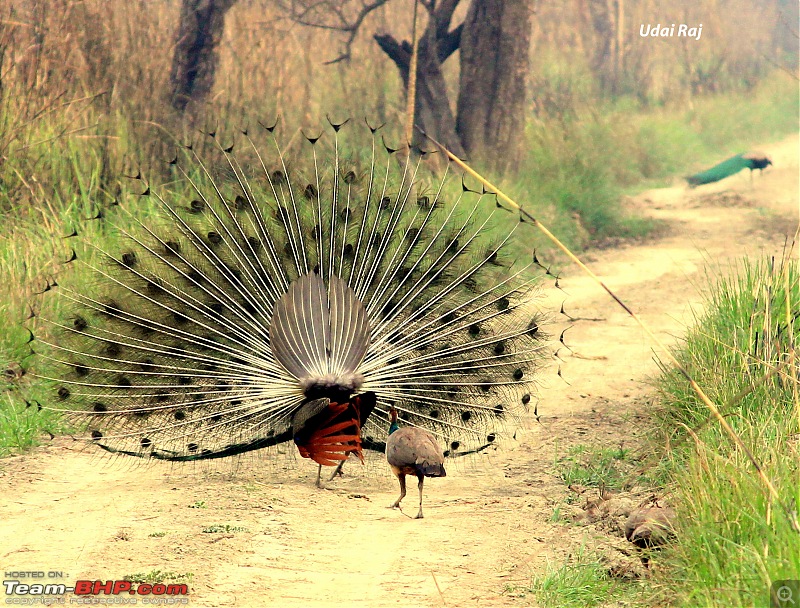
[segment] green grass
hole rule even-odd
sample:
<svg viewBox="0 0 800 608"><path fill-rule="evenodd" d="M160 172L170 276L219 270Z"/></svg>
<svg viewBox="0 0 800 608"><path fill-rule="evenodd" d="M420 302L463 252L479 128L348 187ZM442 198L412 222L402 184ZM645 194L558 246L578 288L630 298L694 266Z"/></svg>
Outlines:
<svg viewBox="0 0 800 608"><path fill-rule="evenodd" d="M238 526L232 526L228 524L223 525L213 525L205 527L202 530L203 533L229 533L246 532L250 531L246 527Z"/></svg>
<svg viewBox="0 0 800 608"><path fill-rule="evenodd" d="M7 391L0 398L2 402L0 406L0 457L21 451L40 442L43 435L57 435L68 430L59 414L55 412L46 410L40 410L36 400L24 401L14 397Z"/></svg>
<svg viewBox="0 0 800 608"><path fill-rule="evenodd" d="M800 579L800 533L792 529L790 517L796 517L800 499L800 398L798 394L798 365L792 354L800 335L800 272L796 261L743 262L733 278L711 280L706 312L688 334L677 356L720 408L730 424L754 453L792 515L788 516L777 502L771 499L748 459L733 444L679 374L667 368L660 382L663 404L658 420L662 434L669 436L671 449L664 457L668 465L668 486L675 489L678 516L678 541L666 556L666 570L661 574L664 585L672 590L674 606L768 606L767 593L773 580Z"/></svg>
<svg viewBox="0 0 800 608"><path fill-rule="evenodd" d="M629 603L639 595L639 586L631 581L615 579L609 575L608 566L603 564L598 557L588 555L583 547L575 555L571 555L561 564L548 564L543 574L532 577L529 585L507 585L504 591L506 595L521 598L534 597L537 605L543 608L589 608L597 606L616 605L626 599Z"/></svg>
<svg viewBox="0 0 800 608"><path fill-rule="evenodd" d="M193 578L193 573L178 573L170 571L163 571L155 569L146 573L138 573L124 576L123 580L139 584L145 583L154 584L170 582L171 583L190 583Z"/></svg>
<svg viewBox="0 0 800 608"><path fill-rule="evenodd" d="M617 489L622 488L629 476L630 465L629 450L620 447L616 448L594 448L583 445L569 447L566 455L558 459L556 466L559 475L566 485L576 484L591 487L598 487L602 485L608 489Z"/></svg>

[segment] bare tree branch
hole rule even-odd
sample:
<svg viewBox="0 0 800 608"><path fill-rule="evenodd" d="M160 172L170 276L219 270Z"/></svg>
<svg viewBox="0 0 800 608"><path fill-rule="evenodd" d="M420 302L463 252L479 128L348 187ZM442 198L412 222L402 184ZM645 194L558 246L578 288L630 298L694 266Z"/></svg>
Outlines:
<svg viewBox="0 0 800 608"><path fill-rule="evenodd" d="M453 15L462 0L418 0L428 13L429 18L423 32L419 35L417 86L414 96L415 116L415 125L434 135L457 153L463 153L463 148L456 132L456 123L448 96L447 87L441 65L460 47L463 29L462 24L451 29ZM352 46L369 15L377 9L388 3L388 0L278 0L287 10L288 18L302 25L343 32L344 36L342 52L335 58L325 63L330 64L350 60ZM392 33L375 33L373 39L398 68L404 87L408 90L412 47L409 41L396 38Z"/></svg>
<svg viewBox="0 0 800 608"><path fill-rule="evenodd" d="M386 4L390 0L374 0L370 2L360 2L358 8L351 14L350 5L356 4L350 0L321 0L317 1L303 0L291 0L287 2L278 2L283 6L291 20L299 24L320 29L339 31L347 34L343 43L343 51L335 58L324 63L331 64L350 60L352 46L365 19L375 10Z"/></svg>
<svg viewBox="0 0 800 608"><path fill-rule="evenodd" d="M314 0L278 0L289 19L301 25L332 31L339 31L345 34L342 52L333 59L325 62L328 65L350 60L352 46L367 17L373 12L389 2L389 0ZM442 63L459 48L462 26L460 25L450 31L450 25L455 11L461 0L419 0L430 16L428 28L433 27L437 44L437 55ZM393 60L399 59L399 55L392 56L375 36L377 42ZM387 48L394 48L393 44L386 38ZM409 57L402 60L407 64L410 57L409 45Z"/></svg>

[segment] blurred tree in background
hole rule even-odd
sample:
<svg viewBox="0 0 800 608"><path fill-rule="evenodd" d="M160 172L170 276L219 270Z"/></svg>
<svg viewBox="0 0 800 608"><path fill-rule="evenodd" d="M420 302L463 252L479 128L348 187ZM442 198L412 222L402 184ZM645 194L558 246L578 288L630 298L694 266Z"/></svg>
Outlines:
<svg viewBox="0 0 800 608"><path fill-rule="evenodd" d="M415 107L415 124L444 144L457 155L466 155L498 171L517 169L521 156L525 117L532 9L530 0L475 0L463 3L459 0L418 0L426 13L427 21L419 36ZM342 32L345 36L342 53L329 63L351 61L353 44L371 13L385 6L390 0L357 3L350 0L284 0L281 4L294 21L307 26ZM385 31L372 34L375 42L397 68L407 95L413 41L399 38L396 32ZM444 62L460 50L460 72L456 105L451 98L444 73ZM460 7L467 12L462 22L454 26L454 16ZM395 2L410 8L411 2Z"/></svg>
<svg viewBox="0 0 800 608"><path fill-rule="evenodd" d="M340 118L366 116L375 122L403 124L414 2L405 0L0 0L0 166L16 154L38 169L51 141L71 142L97 158L98 182L105 184L133 158L162 158L170 153L155 145L169 133L180 134L190 106L191 125L240 126L281 115L296 127L316 127L327 113ZM454 150L498 171L515 168L530 148L523 141L525 126L546 122L564 126L577 116L596 115L605 104L636 108L667 106L690 107L698 96L731 91L747 92L775 70L797 75L797 2L793 0L679 0L668 5L650 0L420 0L417 123ZM701 40L640 37L640 24L703 23ZM37 192L33 182L22 185L20 169L7 178L12 192Z"/></svg>
<svg viewBox="0 0 800 608"><path fill-rule="evenodd" d="M176 110L184 111L190 101L204 101L213 88L216 69L219 62L218 47L224 32L224 17L236 0L182 0L180 15L170 75L171 93L171 103Z"/></svg>

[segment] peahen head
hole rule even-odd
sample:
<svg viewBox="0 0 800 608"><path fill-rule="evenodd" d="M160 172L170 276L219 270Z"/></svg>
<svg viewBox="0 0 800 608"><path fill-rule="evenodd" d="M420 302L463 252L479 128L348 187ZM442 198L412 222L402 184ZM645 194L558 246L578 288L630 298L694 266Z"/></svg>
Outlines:
<svg viewBox="0 0 800 608"><path fill-rule="evenodd" d="M398 414L396 409L392 406L389 410L390 416L390 423L388 433L390 435L400 428L398 421Z"/></svg>

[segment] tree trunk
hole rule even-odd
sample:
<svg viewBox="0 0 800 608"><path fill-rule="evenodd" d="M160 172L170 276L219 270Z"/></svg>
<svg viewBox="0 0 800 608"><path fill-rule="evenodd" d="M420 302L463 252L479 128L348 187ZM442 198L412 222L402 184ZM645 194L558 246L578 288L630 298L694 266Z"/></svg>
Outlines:
<svg viewBox="0 0 800 608"><path fill-rule="evenodd" d="M500 172L517 169L522 158L526 107L526 83L529 70L529 54L531 31L531 12L528 0L473 0L466 17L461 38L461 65L457 117L457 132L470 158Z"/></svg>
<svg viewBox="0 0 800 608"><path fill-rule="evenodd" d="M594 50L590 63L591 72L596 75L603 93L612 96L616 95L618 88L618 82L615 75L615 65L618 54L617 49L618 33L616 8L613 0L589 0L589 10L591 14L594 33Z"/></svg>
<svg viewBox="0 0 800 608"><path fill-rule="evenodd" d="M219 61L217 48L223 36L225 15L236 0L182 0L179 25L170 76L171 90L171 104L177 110L183 112L190 102L202 102L213 88L215 73Z"/></svg>
<svg viewBox="0 0 800 608"><path fill-rule="evenodd" d="M625 73L625 13L624 0L616 0L615 6L616 12L616 32L614 78L617 95L621 92L623 78Z"/></svg>
<svg viewBox="0 0 800 608"><path fill-rule="evenodd" d="M462 26L458 26L453 31L448 31L451 18L459 0L445 0L430 16L427 27L421 35L418 46L418 62L417 71L415 124L443 144L456 155L463 156L464 150L456 130L456 120L451 109L441 65L459 46ZM399 42L390 34L373 36L377 43L398 68L406 91L407 91L412 47L408 41ZM415 131L414 143L421 141L419 132Z"/></svg>

